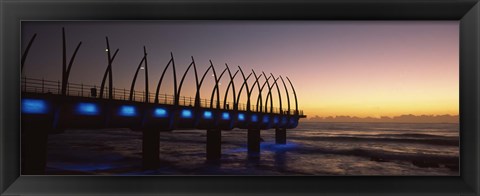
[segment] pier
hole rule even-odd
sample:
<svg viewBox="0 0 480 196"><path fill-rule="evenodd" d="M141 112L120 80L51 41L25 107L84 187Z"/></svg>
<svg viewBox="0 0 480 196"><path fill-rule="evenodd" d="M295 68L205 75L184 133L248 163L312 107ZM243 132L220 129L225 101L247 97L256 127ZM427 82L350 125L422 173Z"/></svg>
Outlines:
<svg viewBox="0 0 480 196"><path fill-rule="evenodd" d="M73 55L67 65L65 34L63 30L63 57L62 80L56 81L43 79L23 77L21 84L21 120L22 142L22 174L40 174L44 173L46 161L48 134L60 134L67 129L80 129L129 128L134 131L142 132L142 152L144 169L155 169L161 164L159 160L160 132L185 129L197 129L206 131L206 160L219 160L221 156L221 133L235 128L248 130L247 146L249 154L258 154L260 150L260 130L275 129L275 140L277 144L286 144L287 138L287 130L295 128L298 124L299 119L307 117L298 108L297 96L293 85L288 77L284 78L280 76L268 75L263 72L259 75L253 70L247 75L240 66L233 74L228 64L218 75L212 62L206 71L199 78L194 57L178 82L173 54L164 69L158 81L155 92L149 92L149 86L147 56L147 50L144 46L144 55L136 69L130 89L115 88L113 84L112 64L119 50L111 54L108 38L106 38L108 62L101 85L69 83L68 79L76 55L81 45L81 41L77 46ZM196 89L195 97L182 96L181 92L184 81L192 67L195 75ZM206 75L211 72L214 77L215 85L212 89L210 99L201 99L200 90ZM174 91L173 95L161 93L162 82L170 67L173 75ZM140 69L145 71L145 91L135 91L136 79ZM222 77L227 76L230 81L225 92L220 92L219 83ZM281 84L287 96L287 108L282 108ZM35 39L34 35L22 57L22 73L29 48ZM273 92L274 86L277 91L279 103L278 107L273 107ZM289 87L293 91L294 107L290 106ZM235 84L234 79L241 76L243 80L242 84ZM243 92L247 99L247 103L239 103ZM252 91L256 88L258 92L258 97L252 97ZM231 101L226 101L230 92ZM253 79L253 84L249 84L249 78ZM260 81L262 77L264 81L262 85Z"/></svg>

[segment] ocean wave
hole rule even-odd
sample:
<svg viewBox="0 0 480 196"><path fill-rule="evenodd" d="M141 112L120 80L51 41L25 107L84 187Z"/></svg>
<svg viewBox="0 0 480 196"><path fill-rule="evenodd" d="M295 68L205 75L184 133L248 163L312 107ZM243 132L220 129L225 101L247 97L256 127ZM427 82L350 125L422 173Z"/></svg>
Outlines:
<svg viewBox="0 0 480 196"><path fill-rule="evenodd" d="M426 144L431 145L454 146L459 146L459 139L439 139L431 138L427 139L417 138L395 138L379 137L381 138L373 137L362 137L340 136L323 136L305 137L301 137L291 136L290 139L297 139L315 141L328 141L351 142L388 142L405 143Z"/></svg>
<svg viewBox="0 0 480 196"><path fill-rule="evenodd" d="M378 136L395 137L409 137L416 138L439 139L459 140L458 136L446 136L430 134L414 133L405 133L403 134L378 134L374 136Z"/></svg>
<svg viewBox="0 0 480 196"><path fill-rule="evenodd" d="M450 155L426 154L397 153L395 152L380 150L376 150L360 148L344 149L336 149L318 148L312 149L305 148L296 152L302 154L306 154L317 153L338 155L353 156L363 157L371 160L372 161L381 162L400 161L404 161L409 162L418 167L426 168L427 167L435 168L439 167L443 165L453 171L458 171L459 167L459 157Z"/></svg>

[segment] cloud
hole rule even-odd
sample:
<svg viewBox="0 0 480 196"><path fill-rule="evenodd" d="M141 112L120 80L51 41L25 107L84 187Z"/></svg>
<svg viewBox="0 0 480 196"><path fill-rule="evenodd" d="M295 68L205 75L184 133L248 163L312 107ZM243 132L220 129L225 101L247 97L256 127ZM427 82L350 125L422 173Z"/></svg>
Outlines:
<svg viewBox="0 0 480 196"><path fill-rule="evenodd" d="M459 123L459 115L451 115L447 114L443 115L419 115L405 114L398 116L390 117L386 116L376 117L368 117L344 116L335 116L321 117L317 115L314 117L307 119L307 121L316 122L381 122L404 123Z"/></svg>

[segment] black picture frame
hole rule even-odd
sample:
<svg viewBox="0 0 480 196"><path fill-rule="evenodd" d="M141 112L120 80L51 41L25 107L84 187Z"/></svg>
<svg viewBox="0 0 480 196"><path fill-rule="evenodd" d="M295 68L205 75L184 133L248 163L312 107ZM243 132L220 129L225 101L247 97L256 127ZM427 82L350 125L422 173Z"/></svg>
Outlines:
<svg viewBox="0 0 480 196"><path fill-rule="evenodd" d="M0 26L1 30L0 67L0 126L0 191L1 195L91 195L140 195L147 194L172 195L367 195L480 195L479 91L480 39L480 5L478 0L392 0L388 1L372 0L302 0L298 1L292 0L275 1L271 0L196 0L169 1L97 0L84 1L78 0L53 1L49 0L26 1L20 0L1 0L0 5ZM25 20L193 20L199 20L460 20L460 159L460 176L444 177L335 176L301 176L295 177L267 176L108 176L20 176L20 112L19 108L20 88L20 21Z"/></svg>

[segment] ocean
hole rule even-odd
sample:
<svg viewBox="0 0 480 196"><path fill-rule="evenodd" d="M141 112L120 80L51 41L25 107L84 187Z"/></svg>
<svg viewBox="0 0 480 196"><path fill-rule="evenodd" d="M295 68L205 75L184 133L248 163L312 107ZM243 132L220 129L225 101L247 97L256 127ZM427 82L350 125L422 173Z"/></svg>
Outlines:
<svg viewBox="0 0 480 196"><path fill-rule="evenodd" d="M247 131L238 129L222 131L222 156L219 162L206 161L206 130L180 130L160 133L160 164L157 170L142 170L141 150L142 146L141 133L125 129L67 130L63 133L50 135L48 141L47 166L46 175L329 175L341 176L376 175L399 176L459 176L459 124L417 124L395 123L331 123L301 122L296 129L287 130L287 145L275 145L275 133L274 129L261 131L261 151L259 156L247 156Z"/></svg>

